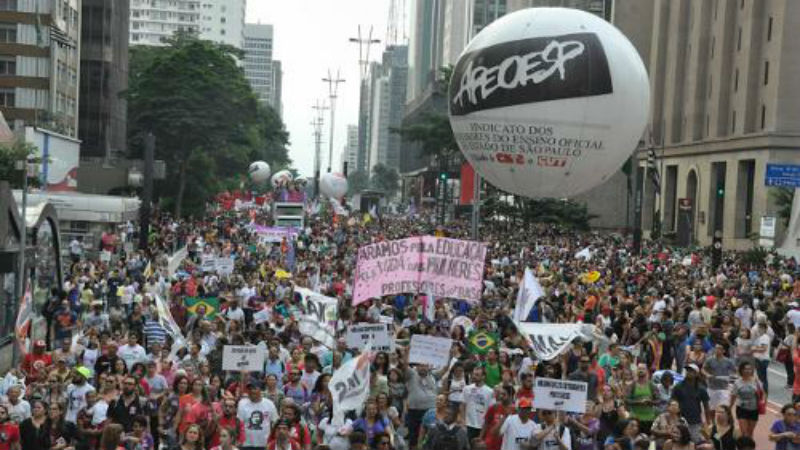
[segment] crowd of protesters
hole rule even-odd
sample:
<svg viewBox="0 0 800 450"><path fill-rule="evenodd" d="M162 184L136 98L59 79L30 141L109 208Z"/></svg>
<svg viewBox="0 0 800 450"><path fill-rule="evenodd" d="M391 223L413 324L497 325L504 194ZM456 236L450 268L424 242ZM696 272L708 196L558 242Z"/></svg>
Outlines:
<svg viewBox="0 0 800 450"><path fill-rule="evenodd" d="M784 362L795 403L782 407L782 417L770 426L769 439L776 450L800 449L800 388L798 338L800 334L800 270L794 260L771 255L762 263L746 263L730 253L715 270L703 251L676 250L650 243L635 255L630 241L616 235L581 234L551 226L522 226L496 221L482 225L479 238L489 246L481 302L436 298L434 315L423 312L424 294L410 293L388 296L352 306L352 282L358 247L377 241L437 233L467 240L469 226L457 221L437 230L424 215L383 217L334 217L324 212L310 218L294 243L264 243L247 226L251 223L270 224L268 214L211 210L203 220L177 221L165 217L155 220L148 251L127 253L109 239L110 261L89 258L77 251L63 286L56 287L43 311L48 323L47 338L37 338L17 369L7 375L0 391L0 450L133 450L332 449L519 450L754 449L754 430L771 392L785 387L768 385L767 368L771 359ZM333 373L361 350L348 347L343 335L351 323L378 322L388 317L393 323L395 352L377 352L372 362L369 397L360 412L350 411L342 423L333 420L333 405L328 383ZM594 324L594 339L573 342L566 352L549 361L539 360L510 318L525 268L532 268L547 293L534 306L529 322ZM294 286L309 288L339 300L336 346L328 348L298 330L298 316L303 312ZM533 387L537 376L587 382L588 400L583 414L538 409ZM441 370L408 362L408 341L416 333L452 338L451 364ZM242 373L221 370L224 345L259 345L267 354L263 370ZM227 276L202 271L200 261L210 256L233 256L236 268ZM177 242L187 242L188 255L174 274L167 270L167 255ZM497 345L477 353L470 347L470 332L484 331L497 337ZM158 299L163 299L185 340L180 346L159 312ZM219 300L216 312L187 308L186 298ZM470 319L472 330L454 322L463 315ZM267 310L269 321L255 321L254 314ZM589 283L583 275L594 270L601 276ZM585 249L590 257L574 256Z"/></svg>

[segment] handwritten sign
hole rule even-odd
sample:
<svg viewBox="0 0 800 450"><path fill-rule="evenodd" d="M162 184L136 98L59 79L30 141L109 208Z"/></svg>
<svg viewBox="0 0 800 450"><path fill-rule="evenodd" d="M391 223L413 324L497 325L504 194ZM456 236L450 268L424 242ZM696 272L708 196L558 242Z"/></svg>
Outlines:
<svg viewBox="0 0 800 450"><path fill-rule="evenodd" d="M409 363L415 363L429 365L438 368L444 367L448 365L450 361L450 352L452 344L452 339L425 335L416 334L411 336L409 354Z"/></svg>
<svg viewBox="0 0 800 450"><path fill-rule="evenodd" d="M539 409L577 413L584 413L586 408L587 394L588 390L587 383L576 381L570 381L537 377L535 381L534 392L534 408Z"/></svg>
<svg viewBox="0 0 800 450"><path fill-rule="evenodd" d="M372 298L401 293L422 293L444 298L454 298L477 301L481 298L484 267L487 250L485 243L429 236L422 236L398 240L381 242L361 247L358 252L357 265L354 282L353 304L356 305Z"/></svg>
<svg viewBox="0 0 800 450"><path fill-rule="evenodd" d="M389 332L388 324L380 323L376 324L360 323L349 326L347 331L346 338L347 347L353 349L361 349L371 342L373 351L395 352L395 343Z"/></svg>
<svg viewBox="0 0 800 450"><path fill-rule="evenodd" d="M266 353L263 348L252 346L240 346L226 345L223 349L222 369L225 370L241 372L242 371L263 371Z"/></svg>

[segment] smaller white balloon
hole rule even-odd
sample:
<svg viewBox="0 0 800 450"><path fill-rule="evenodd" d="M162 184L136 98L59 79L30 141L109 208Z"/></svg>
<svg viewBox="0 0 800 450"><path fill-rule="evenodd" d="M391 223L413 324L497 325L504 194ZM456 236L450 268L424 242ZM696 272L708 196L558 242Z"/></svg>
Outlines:
<svg viewBox="0 0 800 450"><path fill-rule="evenodd" d="M271 170L269 164L263 161L256 161L251 164L248 169L248 174L253 182L258 183L262 183L268 180L271 174Z"/></svg>
<svg viewBox="0 0 800 450"><path fill-rule="evenodd" d="M340 173L326 173L321 175L320 180L320 190L323 195L340 200L347 192L348 188L348 183L346 177Z"/></svg>
<svg viewBox="0 0 800 450"><path fill-rule="evenodd" d="M272 176L271 183L274 188L277 188L280 184L285 184L293 180L293 176L289 170L283 170L276 173Z"/></svg>

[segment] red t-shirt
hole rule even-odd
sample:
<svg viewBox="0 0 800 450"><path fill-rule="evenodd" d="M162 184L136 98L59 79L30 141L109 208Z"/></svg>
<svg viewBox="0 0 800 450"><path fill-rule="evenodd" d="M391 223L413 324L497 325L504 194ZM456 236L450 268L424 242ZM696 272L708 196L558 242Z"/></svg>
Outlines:
<svg viewBox="0 0 800 450"><path fill-rule="evenodd" d="M219 439L220 429L225 428L232 432L234 436L238 436L235 440L235 445L241 446L245 441L244 422L236 417L235 415L229 418L222 415L217 422L218 427L217 430L212 437L210 445L212 447L220 445Z"/></svg>
<svg viewBox="0 0 800 450"><path fill-rule="evenodd" d="M503 437L497 433L493 433L492 429L506 416L513 414L513 407L506 408L502 404L496 403L487 410L484 423L486 432L485 435L485 442L487 450L500 450L502 446Z"/></svg>
<svg viewBox="0 0 800 450"><path fill-rule="evenodd" d="M43 379L42 374L43 376L46 371L52 364L52 360L51 355L45 353L38 355L34 353L30 353L25 355L23 363L23 370L26 374L29 382L39 381ZM43 371L39 371L33 367L37 361L44 363Z"/></svg>
<svg viewBox="0 0 800 450"><path fill-rule="evenodd" d="M9 450L12 444L20 442L20 437L18 425L11 422L7 422L0 425L0 450Z"/></svg>

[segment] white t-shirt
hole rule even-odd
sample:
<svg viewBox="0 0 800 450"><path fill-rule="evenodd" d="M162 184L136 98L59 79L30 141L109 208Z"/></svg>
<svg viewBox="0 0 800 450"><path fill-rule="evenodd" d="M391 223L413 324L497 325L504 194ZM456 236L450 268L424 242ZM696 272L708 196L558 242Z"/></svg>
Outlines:
<svg viewBox="0 0 800 450"><path fill-rule="evenodd" d="M271 432L271 426L278 418L278 412L273 402L266 398L262 398L259 403L254 403L247 397L241 399L238 405L237 415L239 419L243 421L245 433L245 443L241 446L248 447L265 447Z"/></svg>
<svg viewBox="0 0 800 450"><path fill-rule="evenodd" d="M92 418L91 422L93 426L97 426L103 423L107 418L108 403L101 398L87 411L91 414Z"/></svg>
<svg viewBox="0 0 800 450"><path fill-rule="evenodd" d="M753 355L756 359L770 361L770 351L771 337L766 333L758 337L755 341L753 345L756 346L765 346L766 350L763 352L754 351Z"/></svg>
<svg viewBox="0 0 800 450"><path fill-rule="evenodd" d="M352 422L350 419L346 419L343 425L330 424L331 418L326 418L319 422L318 428L323 431L324 435L323 439L323 443L329 446L333 450L349 450L350 448L349 437L338 434L340 430L346 432L352 431Z"/></svg>
<svg viewBox="0 0 800 450"><path fill-rule="evenodd" d="M518 415L512 415L507 418L501 426L499 434L503 437L501 450L521 450L523 444L526 444L534 433L542 430L533 420L529 419L526 423L522 423Z"/></svg>
<svg viewBox="0 0 800 450"><path fill-rule="evenodd" d="M73 423L77 423L77 416L79 411L87 406L85 396L87 392L95 391L95 388L91 385L87 383L80 385L70 384L67 388L67 407L65 417L65 421Z"/></svg>
<svg viewBox="0 0 800 450"><path fill-rule="evenodd" d="M117 351L117 356L124 360L128 370L131 370L134 364L138 362L147 362L147 354L145 350L141 345L137 344L133 346L126 344L119 347Z"/></svg>
<svg viewBox="0 0 800 450"><path fill-rule="evenodd" d="M556 438L557 429L542 438L536 450L560 450L560 447ZM571 435L568 429L565 426L561 434L561 440L567 449L571 449ZM540 429L536 431L537 433L546 428L542 425L538 425Z"/></svg>
<svg viewBox="0 0 800 450"><path fill-rule="evenodd" d="M793 323L795 327L796 328L800 328L800 310L796 309L793 309L786 313L786 315L787 319Z"/></svg>
<svg viewBox="0 0 800 450"><path fill-rule="evenodd" d="M17 405L12 405L8 402L7 398L4 398L3 401L8 408L9 417L13 421L20 423L24 420L31 417L31 407L28 401L23 399L19 399Z"/></svg>
<svg viewBox="0 0 800 450"><path fill-rule="evenodd" d="M474 384L470 384L463 388L463 395L465 407L465 417L467 426L473 428L483 428L486 411L494 402L493 390L486 385L478 386Z"/></svg>

